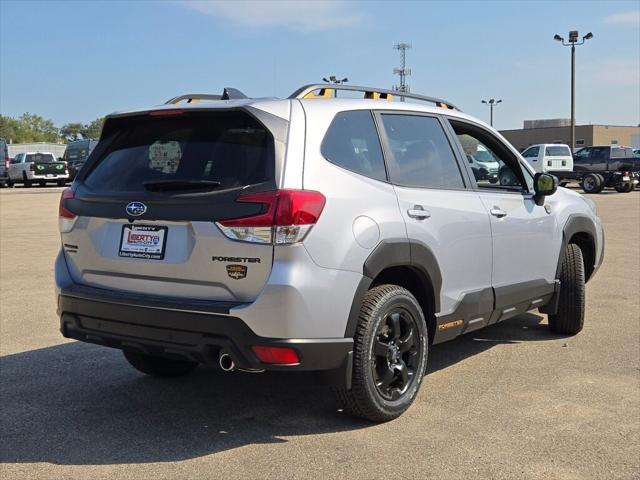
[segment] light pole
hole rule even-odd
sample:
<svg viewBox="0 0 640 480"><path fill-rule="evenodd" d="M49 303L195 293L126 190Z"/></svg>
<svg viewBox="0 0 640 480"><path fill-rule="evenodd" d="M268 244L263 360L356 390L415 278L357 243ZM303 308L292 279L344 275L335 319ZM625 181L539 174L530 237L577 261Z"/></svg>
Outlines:
<svg viewBox="0 0 640 480"><path fill-rule="evenodd" d="M488 101L484 100L480 101L484 104L488 105L490 108L490 125L493 126L493 110L494 106L495 106L503 101L500 99L496 100L492 98Z"/></svg>
<svg viewBox="0 0 640 480"><path fill-rule="evenodd" d="M555 34L553 38L564 46L571 46L571 146L572 152L575 147L575 46L584 44L586 40L593 38L593 34L590 32L586 35L582 37L582 41L578 42L579 35L577 30L569 31L569 41L565 42L564 38L557 34Z"/></svg>
<svg viewBox="0 0 640 480"><path fill-rule="evenodd" d="M324 76L322 80L327 83L331 83L336 84L338 85L343 84L349 81L347 77L340 79L339 80L336 76L332 75L328 79Z"/></svg>

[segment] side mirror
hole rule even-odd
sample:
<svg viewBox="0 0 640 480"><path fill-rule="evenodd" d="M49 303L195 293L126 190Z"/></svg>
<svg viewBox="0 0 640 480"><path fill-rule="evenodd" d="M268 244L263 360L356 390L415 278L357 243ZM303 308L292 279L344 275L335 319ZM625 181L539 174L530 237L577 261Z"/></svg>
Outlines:
<svg viewBox="0 0 640 480"><path fill-rule="evenodd" d="M536 173L534 177L534 187L535 193L534 198L537 205L542 205L545 197L553 194L557 191L558 181L556 177L550 174L546 173Z"/></svg>

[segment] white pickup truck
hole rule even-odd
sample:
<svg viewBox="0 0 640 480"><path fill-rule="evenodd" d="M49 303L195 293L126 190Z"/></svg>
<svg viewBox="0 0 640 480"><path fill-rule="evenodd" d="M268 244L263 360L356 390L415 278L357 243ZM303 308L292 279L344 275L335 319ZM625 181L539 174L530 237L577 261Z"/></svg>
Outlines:
<svg viewBox="0 0 640 480"><path fill-rule="evenodd" d="M9 172L7 184L11 186L16 183L23 183L25 187L30 187L33 183L37 183L42 186L49 182L54 182L63 187L69 179L69 174L66 162L62 161L57 161L54 155L49 152L27 152L17 154L11 161L9 168Z"/></svg>
<svg viewBox="0 0 640 480"><path fill-rule="evenodd" d="M537 144L530 146L522 152L522 155L529 164L534 168L536 172L573 172L573 157L569 146L564 144Z"/></svg>

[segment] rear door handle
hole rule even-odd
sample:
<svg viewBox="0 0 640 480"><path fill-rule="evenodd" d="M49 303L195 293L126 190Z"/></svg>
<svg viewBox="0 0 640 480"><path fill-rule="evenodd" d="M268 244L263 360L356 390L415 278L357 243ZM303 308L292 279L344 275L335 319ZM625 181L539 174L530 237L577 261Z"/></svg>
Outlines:
<svg viewBox="0 0 640 480"><path fill-rule="evenodd" d="M490 209L491 216L492 215L498 218L502 218L506 216L507 216L507 212L503 210L496 206Z"/></svg>
<svg viewBox="0 0 640 480"><path fill-rule="evenodd" d="M426 210L420 205L414 205L414 207L407 210L407 212L408 216L415 219L422 220L429 218L431 216L430 212Z"/></svg>

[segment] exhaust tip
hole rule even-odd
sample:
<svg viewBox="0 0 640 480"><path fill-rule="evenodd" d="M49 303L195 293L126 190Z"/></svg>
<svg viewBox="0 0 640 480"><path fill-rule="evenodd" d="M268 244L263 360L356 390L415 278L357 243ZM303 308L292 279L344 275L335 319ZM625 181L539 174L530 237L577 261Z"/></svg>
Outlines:
<svg viewBox="0 0 640 480"><path fill-rule="evenodd" d="M227 352L221 350L219 357L219 365L222 370L226 372L230 372L235 370L236 366L231 355Z"/></svg>

